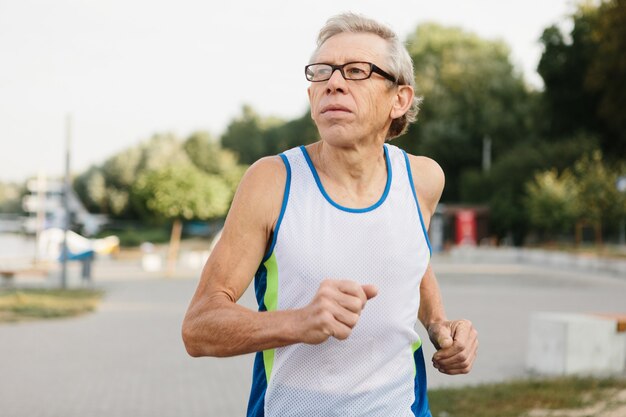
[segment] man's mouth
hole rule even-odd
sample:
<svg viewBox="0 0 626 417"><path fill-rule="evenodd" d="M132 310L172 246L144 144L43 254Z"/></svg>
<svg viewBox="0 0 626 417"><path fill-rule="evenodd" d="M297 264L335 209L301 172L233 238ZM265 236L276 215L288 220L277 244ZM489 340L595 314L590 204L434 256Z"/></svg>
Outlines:
<svg viewBox="0 0 626 417"><path fill-rule="evenodd" d="M348 108L340 105L328 105L324 107L323 107L321 111L321 115L322 114L329 112L351 112Z"/></svg>

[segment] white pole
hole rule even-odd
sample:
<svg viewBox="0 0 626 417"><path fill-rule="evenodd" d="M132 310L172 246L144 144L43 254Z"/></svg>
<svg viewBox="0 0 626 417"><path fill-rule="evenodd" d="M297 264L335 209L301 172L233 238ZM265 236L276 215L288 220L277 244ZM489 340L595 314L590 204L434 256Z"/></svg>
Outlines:
<svg viewBox="0 0 626 417"><path fill-rule="evenodd" d="M65 174L63 192L64 222L64 229L62 249L62 262L61 285L63 289L67 288L67 260L69 253L67 243L67 236L70 225L70 219L69 196L71 184L70 183L70 160L71 138L71 115L69 113L66 119L66 144L65 167Z"/></svg>

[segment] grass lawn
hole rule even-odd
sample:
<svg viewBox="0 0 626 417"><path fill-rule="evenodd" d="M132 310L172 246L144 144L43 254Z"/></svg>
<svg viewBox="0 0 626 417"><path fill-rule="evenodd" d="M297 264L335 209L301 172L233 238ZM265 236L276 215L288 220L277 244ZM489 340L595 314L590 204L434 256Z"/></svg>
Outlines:
<svg viewBox="0 0 626 417"><path fill-rule="evenodd" d="M56 318L75 316L93 311L98 304L103 294L101 290L83 289L62 290L58 289L0 289L0 323L39 319Z"/></svg>
<svg viewBox="0 0 626 417"><path fill-rule="evenodd" d="M626 416L626 379L602 379L570 377L566 378L535 380L525 380L495 384L488 384L463 388L443 389L434 389L429 391L429 400L433 417L609 417Z"/></svg>

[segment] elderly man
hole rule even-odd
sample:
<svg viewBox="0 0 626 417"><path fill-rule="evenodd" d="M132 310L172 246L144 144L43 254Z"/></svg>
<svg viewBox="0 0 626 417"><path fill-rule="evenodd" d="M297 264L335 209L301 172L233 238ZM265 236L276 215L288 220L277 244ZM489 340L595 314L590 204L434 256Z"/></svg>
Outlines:
<svg viewBox="0 0 626 417"><path fill-rule="evenodd" d="M436 279L429 263L431 253L427 229L443 189L444 175L438 164L429 158L409 155L386 141L403 133L417 115L412 60L395 33L387 27L359 15L343 14L330 19L319 34L318 46L305 70L312 116L320 135L321 141L257 161L246 173L236 194L219 241L208 260L183 324L183 340L191 356L232 356L257 351L247 416L430 416L421 341L414 328L418 317L437 349L432 364L442 373L459 374L470 371L477 349L477 335L469 320L447 320ZM254 277L259 311L251 311L236 303Z"/></svg>

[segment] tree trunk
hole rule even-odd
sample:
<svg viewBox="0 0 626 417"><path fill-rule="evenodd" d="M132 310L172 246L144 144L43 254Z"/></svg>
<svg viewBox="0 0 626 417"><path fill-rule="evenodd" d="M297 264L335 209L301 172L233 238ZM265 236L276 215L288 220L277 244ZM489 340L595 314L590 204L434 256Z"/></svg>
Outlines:
<svg viewBox="0 0 626 417"><path fill-rule="evenodd" d="M596 244L600 249L603 245L602 230L602 226L600 222L595 222L594 227Z"/></svg>
<svg viewBox="0 0 626 417"><path fill-rule="evenodd" d="M575 246L576 248L580 247L581 243L582 243L583 231L583 222L581 221L577 221L575 225Z"/></svg>
<svg viewBox="0 0 626 417"><path fill-rule="evenodd" d="M172 277L175 272L179 249L182 232L182 223L180 219L175 219L173 223L170 241L168 251L167 264L166 277Z"/></svg>

